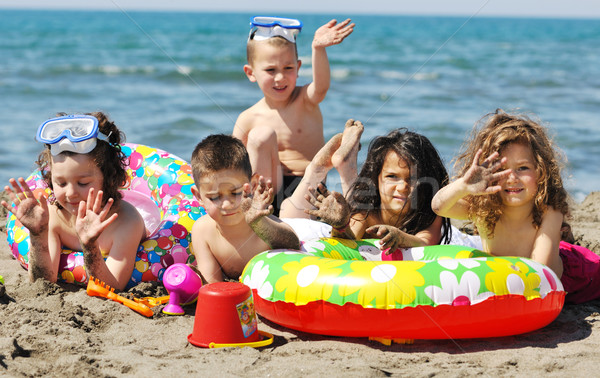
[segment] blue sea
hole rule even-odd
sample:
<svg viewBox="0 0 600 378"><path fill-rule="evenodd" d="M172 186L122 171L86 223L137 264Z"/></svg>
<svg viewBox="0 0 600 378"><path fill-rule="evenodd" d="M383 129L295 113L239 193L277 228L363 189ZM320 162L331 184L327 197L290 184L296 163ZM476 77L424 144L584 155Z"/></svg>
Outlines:
<svg viewBox="0 0 600 378"><path fill-rule="evenodd" d="M427 135L439 149L449 169L472 125L485 114L499 108L537 114L547 125L569 160L565 174L568 189L578 201L600 186L600 20L390 16L278 14L301 19L305 25L298 39L298 52L303 62L299 84L311 81L310 47L314 30L335 16L340 20L350 16L356 24L355 32L340 45L328 48L333 83L322 106L326 139L340 131L348 118L360 119L366 127L358 163L363 162L370 139L403 126ZM4 185L10 177L26 176L34 169L34 161L42 146L33 139L38 125L58 112L76 113L100 110L108 113L127 136L128 141L161 148L188 160L195 144L210 133L230 133L238 115L261 98L261 90L244 76L245 48L251 14L231 13L183 13L0 10L0 182Z"/></svg>

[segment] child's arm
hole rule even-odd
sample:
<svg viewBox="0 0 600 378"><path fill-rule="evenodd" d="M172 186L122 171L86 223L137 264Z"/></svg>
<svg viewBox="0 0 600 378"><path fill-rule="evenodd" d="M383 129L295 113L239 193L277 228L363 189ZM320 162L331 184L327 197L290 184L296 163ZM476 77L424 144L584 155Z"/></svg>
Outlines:
<svg viewBox="0 0 600 378"><path fill-rule="evenodd" d="M270 181L266 181L261 175L254 189L254 193L250 196L250 184L244 184L244 198L242 204L242 208L245 214L245 220L255 233L268 245L270 249L293 249L297 250L301 247L297 236L290 226L273 217L268 216L273 212L272 202L274 195L274 191Z"/></svg>
<svg viewBox="0 0 600 378"><path fill-rule="evenodd" d="M380 239L381 246L382 250L387 250L385 254L389 254L399 248L407 248L434 245L439 244L441 237L442 218L437 216L433 223L426 229L412 235L401 230L396 227L389 225L379 225L371 226L364 231Z"/></svg>
<svg viewBox="0 0 600 378"><path fill-rule="evenodd" d="M29 275L31 282L41 278L56 283L58 267L54 270L49 251L49 211L46 199L42 198L38 201L24 179L21 176L18 181L12 178L8 181L12 187L5 186L5 190L9 195L9 199L13 204L11 207L4 199L1 203L4 208L15 216L20 223L30 231L30 237L31 249L29 255Z"/></svg>
<svg viewBox="0 0 600 378"><path fill-rule="evenodd" d="M325 97L330 85L330 69L327 54L325 49L327 47L341 43L347 36L351 34L355 25L354 23L350 24L350 18L338 24L336 20L332 20L318 29L315 34L312 44L312 56L313 82L307 86L307 99L313 104L319 104Z"/></svg>
<svg viewBox="0 0 600 378"><path fill-rule="evenodd" d="M467 205L463 198L469 195L487 195L495 193L501 190L501 186L496 183L510 174L509 169L497 172L506 159L498 160L499 155L496 151L486 159L479 165L479 160L482 153L480 148L475 156L471 166L464 176L449 184L438 191L432 199L432 208L434 212L440 216L457 219L468 219L468 210Z"/></svg>
<svg viewBox="0 0 600 378"><path fill-rule="evenodd" d="M84 255L84 264L88 277L92 276L119 290L123 290L131 278L137 249L144 232L144 225L140 215L133 208L131 211L120 209L119 213L115 212L107 218L113 203L112 197L102 206L103 191L99 191L96 195L93 189L89 189L87 202L80 201L75 227ZM110 252L106 262L103 258L98 240L105 231L109 234L104 236L110 239ZM116 222L119 224L107 231L107 228Z"/></svg>
<svg viewBox="0 0 600 378"><path fill-rule="evenodd" d="M316 189L312 187L307 188L309 193L304 198L316 208L314 209L305 209L305 213L318 218L322 221L332 226L332 237L355 239L355 235L352 228L355 222L352 222L350 208L342 194L338 192L329 192L323 184L319 183Z"/></svg>
<svg viewBox="0 0 600 378"><path fill-rule="evenodd" d="M561 237L561 228L563 220L563 214L559 211L552 208L549 208L544 215L540 226L537 231L535 240L533 246L533 250L531 255L531 259L547 266L553 270L561 278L563 270L562 261L559 255L559 245Z"/></svg>
<svg viewBox="0 0 600 378"><path fill-rule="evenodd" d="M207 234L212 234L204 228L204 222L208 220L209 216L201 218L194 223L191 236L192 240L193 252L196 258L198 269L203 279L205 279L207 283L222 282L224 279L222 270L219 263L213 254L209 244Z"/></svg>

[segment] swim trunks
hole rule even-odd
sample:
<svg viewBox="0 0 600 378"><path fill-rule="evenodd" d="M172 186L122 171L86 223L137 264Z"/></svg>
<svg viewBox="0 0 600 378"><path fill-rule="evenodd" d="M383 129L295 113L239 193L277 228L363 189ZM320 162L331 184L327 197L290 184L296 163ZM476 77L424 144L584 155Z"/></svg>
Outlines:
<svg viewBox="0 0 600 378"><path fill-rule="evenodd" d="M276 216L280 216L279 215L280 208L283 200L291 196L301 181L303 176L283 176L283 184L280 189L276 194L273 201L274 213L272 213Z"/></svg>
<svg viewBox="0 0 600 378"><path fill-rule="evenodd" d="M559 253L563 263L563 273L561 278L564 288L567 293L566 300L567 303L581 303L600 298L600 257L593 252L581 246L575 245L561 241L559 247Z"/></svg>

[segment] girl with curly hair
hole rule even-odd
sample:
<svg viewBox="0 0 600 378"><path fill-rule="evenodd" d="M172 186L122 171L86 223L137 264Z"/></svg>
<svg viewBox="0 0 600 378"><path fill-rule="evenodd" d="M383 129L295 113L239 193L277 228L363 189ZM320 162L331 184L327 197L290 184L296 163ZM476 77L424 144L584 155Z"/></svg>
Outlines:
<svg viewBox="0 0 600 378"><path fill-rule="evenodd" d="M495 255L527 257L550 267L561 280L568 294L567 301L578 303L600 297L600 266L599 257L587 249L561 241L561 232L569 226L564 222L569 215L568 197L561 178L562 154L550 139L544 126L524 115L510 114L499 109L494 113L488 114L479 121L465 146L464 151L457 159L456 164L458 175L457 179L439 191L433 199L432 206L437 215L472 221L481 237L484 251Z"/></svg>
<svg viewBox="0 0 600 378"><path fill-rule="evenodd" d="M46 146L39 156L37 162L45 182L52 191L48 204L45 198L37 200L23 178L9 180L10 186L5 186L13 205L2 200L2 205L16 217L30 231L29 276L32 281L41 278L56 283L61 250L65 248L83 251L85 268L88 277L93 276L120 290L125 288L133 270L137 248L145 233L144 221L134 206L122 200L118 189L128 182L125 168L126 158L120 147L124 137L115 124L100 112L83 115L66 115L62 113L42 124L35 138Z"/></svg>

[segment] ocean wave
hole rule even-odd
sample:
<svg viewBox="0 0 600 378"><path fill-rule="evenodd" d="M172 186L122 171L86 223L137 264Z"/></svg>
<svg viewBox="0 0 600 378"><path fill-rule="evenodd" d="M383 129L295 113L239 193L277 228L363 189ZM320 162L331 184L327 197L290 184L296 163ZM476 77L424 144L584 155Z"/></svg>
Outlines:
<svg viewBox="0 0 600 378"><path fill-rule="evenodd" d="M437 80L440 76L440 74L436 72L421 72L413 73L398 71L382 71L378 73L381 78L395 80L402 80L400 81L411 79L421 81L432 81Z"/></svg>
<svg viewBox="0 0 600 378"><path fill-rule="evenodd" d="M65 64L56 66L44 67L38 71L33 72L29 68L21 71L20 73L25 76L28 74L36 74L41 76L52 75L89 74L100 74L109 76L128 75L150 75L156 72L156 68L150 65L142 66L129 66L107 65L75 64Z"/></svg>

